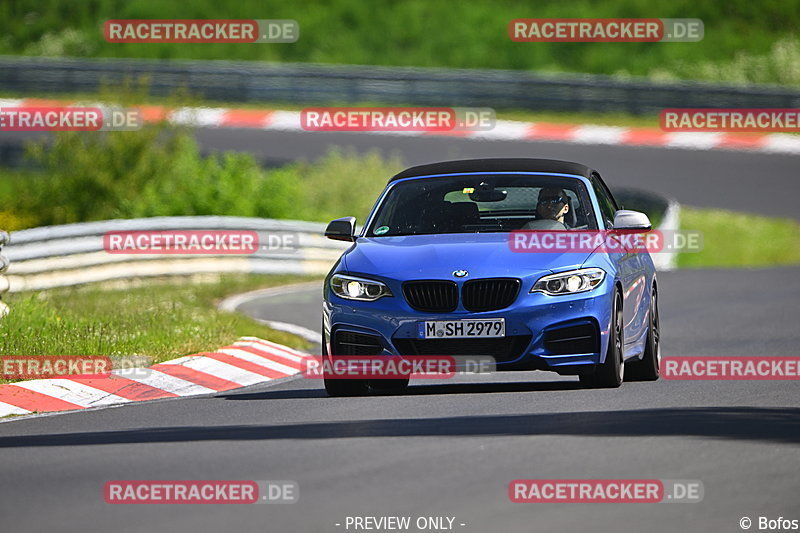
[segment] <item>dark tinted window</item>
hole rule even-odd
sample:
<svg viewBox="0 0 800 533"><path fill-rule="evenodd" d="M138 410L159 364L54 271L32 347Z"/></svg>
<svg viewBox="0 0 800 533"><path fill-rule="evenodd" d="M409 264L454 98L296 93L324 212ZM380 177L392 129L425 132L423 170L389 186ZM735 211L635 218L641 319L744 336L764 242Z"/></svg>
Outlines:
<svg viewBox="0 0 800 533"><path fill-rule="evenodd" d="M606 223L606 227L610 227L613 223L613 219L617 209L614 201L604 185L597 175L593 174L590 179L600 207L601 213Z"/></svg>
<svg viewBox="0 0 800 533"><path fill-rule="evenodd" d="M368 237L445 233L505 232L521 229L528 223L542 218L541 211L536 210L542 191L558 191L569 207L563 222L564 229L597 229L592 216L588 193L583 182L577 179L535 175L506 175L480 174L478 175L411 179L394 184L379 207L366 233Z"/></svg>

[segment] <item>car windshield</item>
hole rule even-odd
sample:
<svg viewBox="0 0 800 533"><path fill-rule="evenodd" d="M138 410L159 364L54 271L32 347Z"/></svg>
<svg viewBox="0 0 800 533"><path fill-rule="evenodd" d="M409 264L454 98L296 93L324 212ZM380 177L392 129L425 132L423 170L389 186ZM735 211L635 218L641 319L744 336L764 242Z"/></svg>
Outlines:
<svg viewBox="0 0 800 533"><path fill-rule="evenodd" d="M541 175L513 175L479 174L478 175L411 179L394 184L382 201L366 233L369 237L451 233L508 232L521 229L546 230L597 229L588 194L583 182L576 178L566 178Z"/></svg>

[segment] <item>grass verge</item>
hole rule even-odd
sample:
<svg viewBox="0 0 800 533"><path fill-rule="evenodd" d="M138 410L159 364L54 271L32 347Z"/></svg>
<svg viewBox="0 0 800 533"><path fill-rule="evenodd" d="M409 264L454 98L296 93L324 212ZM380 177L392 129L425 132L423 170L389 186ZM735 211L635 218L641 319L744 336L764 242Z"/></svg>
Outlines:
<svg viewBox="0 0 800 533"><path fill-rule="evenodd" d="M31 293L10 294L4 298L12 312L3 320L0 335L0 355L105 355L114 358L129 358L151 364L221 347L234 341L241 336L257 336L300 349L311 348L308 342L293 335L271 329L241 314L217 310L216 303L226 296L251 290L317 279L310 277L283 275L222 275L202 283L190 283L186 280L166 279L149 280L146 284L118 283L115 288L97 284Z"/></svg>
<svg viewBox="0 0 800 533"><path fill-rule="evenodd" d="M793 219L767 217L723 210L682 207L680 226L682 230L698 230L703 232L703 250L696 253L679 253L676 265L680 268L738 267L768 267L800 264L800 223Z"/></svg>
<svg viewBox="0 0 800 533"><path fill-rule="evenodd" d="M565 2L549 0L534 3L524 0L469 0L458 2L420 0L359 2L354 0L308 0L304 2L283 2L276 0L240 0L236 2L193 0L183 2L99 0L78 3L72 0L17 0L0 4L0 53L55 57L120 57L161 59L213 59L346 64L534 70L548 72L584 72L623 76L644 75L659 79L705 79L717 81L799 84L800 42L796 39L800 18L799 0L700 2L693 0L621 0ZM509 21L519 18L562 18L566 16L590 18L640 17L697 18L704 20L705 40L694 43L613 43L513 42L508 35ZM301 25L299 41L287 44L193 43L107 43L100 28L107 19L249 19L264 13L273 19L294 19Z"/></svg>

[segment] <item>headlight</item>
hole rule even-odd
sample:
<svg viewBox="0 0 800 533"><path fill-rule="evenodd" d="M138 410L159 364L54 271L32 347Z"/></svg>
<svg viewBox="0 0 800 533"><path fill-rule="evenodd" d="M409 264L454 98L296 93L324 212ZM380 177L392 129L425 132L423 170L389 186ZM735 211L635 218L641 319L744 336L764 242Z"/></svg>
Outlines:
<svg viewBox="0 0 800 533"><path fill-rule="evenodd" d="M350 276L335 274L330 278L330 286L333 292L338 296L346 299L364 301L374 301L384 296L393 296L390 290L383 282Z"/></svg>
<svg viewBox="0 0 800 533"><path fill-rule="evenodd" d="M544 276L537 281L531 289L530 293L541 292L552 296L577 293L589 291L598 286L603 280L605 276L605 272L601 269L597 268L582 269Z"/></svg>

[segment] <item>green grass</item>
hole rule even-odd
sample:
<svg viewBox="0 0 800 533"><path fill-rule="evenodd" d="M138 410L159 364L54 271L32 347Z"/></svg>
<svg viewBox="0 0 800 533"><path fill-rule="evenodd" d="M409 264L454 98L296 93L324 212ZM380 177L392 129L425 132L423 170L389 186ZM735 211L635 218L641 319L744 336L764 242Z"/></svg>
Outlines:
<svg viewBox="0 0 800 533"><path fill-rule="evenodd" d="M437 67L518 69L552 72L583 72L622 76L646 75L659 79L698 79L800 85L800 41L796 38L800 20L800 0L730 0L723 2L684 0L577 0L568 4L558 0L465 0L458 2L443 0L310 0L303 2L281 2L277 0L241 0L231 3L208 0L165 2L158 0L19 0L0 4L0 53L47 56L124 57L166 59L211 59ZM106 19L203 19L295 18L300 24L300 39L294 44L113 44L104 41L100 29ZM507 35L508 22L516 18L561 18L565 17L701 18L705 25L705 39L697 43L515 43Z"/></svg>
<svg viewBox="0 0 800 533"><path fill-rule="evenodd" d="M610 113L584 111L578 112L534 111L523 110L496 110L497 119L527 122L539 122L563 124L583 124L624 127L659 128L659 115L633 115L625 113Z"/></svg>
<svg viewBox="0 0 800 533"><path fill-rule="evenodd" d="M726 267L765 267L800 264L800 223L791 219L766 217L723 210L682 207L680 226L682 230L699 230L703 232L703 250L697 253L682 253L678 255L677 265L681 268Z"/></svg>
<svg viewBox="0 0 800 533"><path fill-rule="evenodd" d="M4 297L12 312L2 320L0 332L0 355L106 355L118 360L136 360L142 366L204 351L212 350L231 343L241 336L257 336L300 349L309 349L309 343L295 336L266 327L241 314L224 312L216 309L216 303L225 296L256 289L315 279L307 277L284 275L263 276L255 275L223 275L198 284L169 278L149 280L145 283L123 282L119 288L108 288L108 284L97 284L38 292L9 294Z"/></svg>

